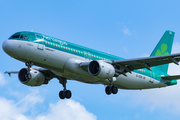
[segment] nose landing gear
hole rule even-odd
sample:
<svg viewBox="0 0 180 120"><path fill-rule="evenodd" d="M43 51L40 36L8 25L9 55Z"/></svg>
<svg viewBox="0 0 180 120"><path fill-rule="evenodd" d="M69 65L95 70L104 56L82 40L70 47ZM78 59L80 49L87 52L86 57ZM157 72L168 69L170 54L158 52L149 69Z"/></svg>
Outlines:
<svg viewBox="0 0 180 120"><path fill-rule="evenodd" d="M27 68L29 72L31 70L29 69L33 66L33 62L26 62L25 65L29 68Z"/></svg>
<svg viewBox="0 0 180 120"><path fill-rule="evenodd" d="M66 87L67 79L59 76L57 76L57 80L58 78L60 85L61 83L64 88L64 89L59 92L59 95L60 99L66 99L64 98L70 99L72 95L71 91L66 89ZM30 73L32 65L33 67L33 62L26 62L25 64L27 67L27 73L25 77L27 79L31 79L31 74Z"/></svg>
<svg viewBox="0 0 180 120"><path fill-rule="evenodd" d="M32 77L30 73L30 69L33 65L33 62L26 62L25 64L27 67L27 75L26 73L25 78L28 80L32 78L30 77Z"/></svg>

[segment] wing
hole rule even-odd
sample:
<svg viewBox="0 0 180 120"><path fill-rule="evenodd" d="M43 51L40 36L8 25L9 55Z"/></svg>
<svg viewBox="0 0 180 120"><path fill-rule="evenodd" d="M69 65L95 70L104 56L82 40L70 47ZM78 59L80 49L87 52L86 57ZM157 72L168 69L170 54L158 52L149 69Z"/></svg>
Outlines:
<svg viewBox="0 0 180 120"><path fill-rule="evenodd" d="M44 68L31 68L41 72L41 74L42 72L45 77L47 81L48 79L48 81L54 78L56 78L56 76L51 70Z"/></svg>
<svg viewBox="0 0 180 120"><path fill-rule="evenodd" d="M151 70L151 67L161 65L170 63L174 63L178 65L179 65L178 63L180 60L180 53L176 54L174 54L158 56L148 57L139 58L131 59L116 60L108 61L103 61L113 65L114 66L117 73L122 74L126 76L125 72L130 72L131 74L131 71L138 69L146 68L150 70ZM88 66L90 62L82 62L81 64L80 62L80 67L86 71L88 71Z"/></svg>
<svg viewBox="0 0 180 120"><path fill-rule="evenodd" d="M151 70L151 67L161 65L170 63L174 63L178 65L179 65L178 63L180 60L180 53L176 54L164 55L161 56L147 57L132 59L116 60L114 60L110 63L116 66L118 67L116 68L124 67L124 72L130 72L137 69L147 68L147 69Z"/></svg>

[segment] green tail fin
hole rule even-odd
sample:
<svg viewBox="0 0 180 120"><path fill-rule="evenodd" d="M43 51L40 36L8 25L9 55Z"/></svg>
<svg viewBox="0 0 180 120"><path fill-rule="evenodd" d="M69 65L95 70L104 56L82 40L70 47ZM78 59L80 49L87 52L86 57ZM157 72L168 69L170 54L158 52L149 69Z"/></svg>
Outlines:
<svg viewBox="0 0 180 120"><path fill-rule="evenodd" d="M174 36L175 33L171 31L169 31L167 30L164 34L155 48L151 54L150 57L155 56L166 55L171 54L172 47ZM167 73L169 64L163 64L165 65L161 65L153 67L154 68L161 70L162 72Z"/></svg>

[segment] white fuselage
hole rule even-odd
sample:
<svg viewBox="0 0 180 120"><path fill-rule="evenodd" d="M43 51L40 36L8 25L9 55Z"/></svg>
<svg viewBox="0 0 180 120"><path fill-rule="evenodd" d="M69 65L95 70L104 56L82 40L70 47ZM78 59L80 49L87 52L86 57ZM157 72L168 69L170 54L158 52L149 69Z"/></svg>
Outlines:
<svg viewBox="0 0 180 120"><path fill-rule="evenodd" d="M95 84L100 84L109 85L109 80L105 79L101 79L93 76L91 75L86 71L82 69L79 65L82 62L88 62L92 60L86 58L69 53L51 48L41 44L31 42L16 40L6 40L3 44L4 48L2 49L6 49L6 53L13 57L14 58L24 62L33 62L35 66L36 65L50 70L57 75L58 75L71 80L75 80L86 83ZM117 85L118 88L125 89L144 89L162 87L168 86L152 77L147 76L133 71L132 73L127 73L127 77L123 75L119 75L118 77L113 79L114 80L113 84Z"/></svg>

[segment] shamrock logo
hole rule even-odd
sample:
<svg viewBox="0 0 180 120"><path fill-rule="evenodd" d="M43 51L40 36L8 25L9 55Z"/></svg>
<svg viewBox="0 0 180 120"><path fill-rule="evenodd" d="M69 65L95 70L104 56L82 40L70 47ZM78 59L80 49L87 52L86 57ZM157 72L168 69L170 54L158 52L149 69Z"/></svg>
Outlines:
<svg viewBox="0 0 180 120"><path fill-rule="evenodd" d="M155 55L156 56L164 55L168 55L170 53L166 52L168 47L166 46L168 45L163 43L161 46L161 50L158 49Z"/></svg>

